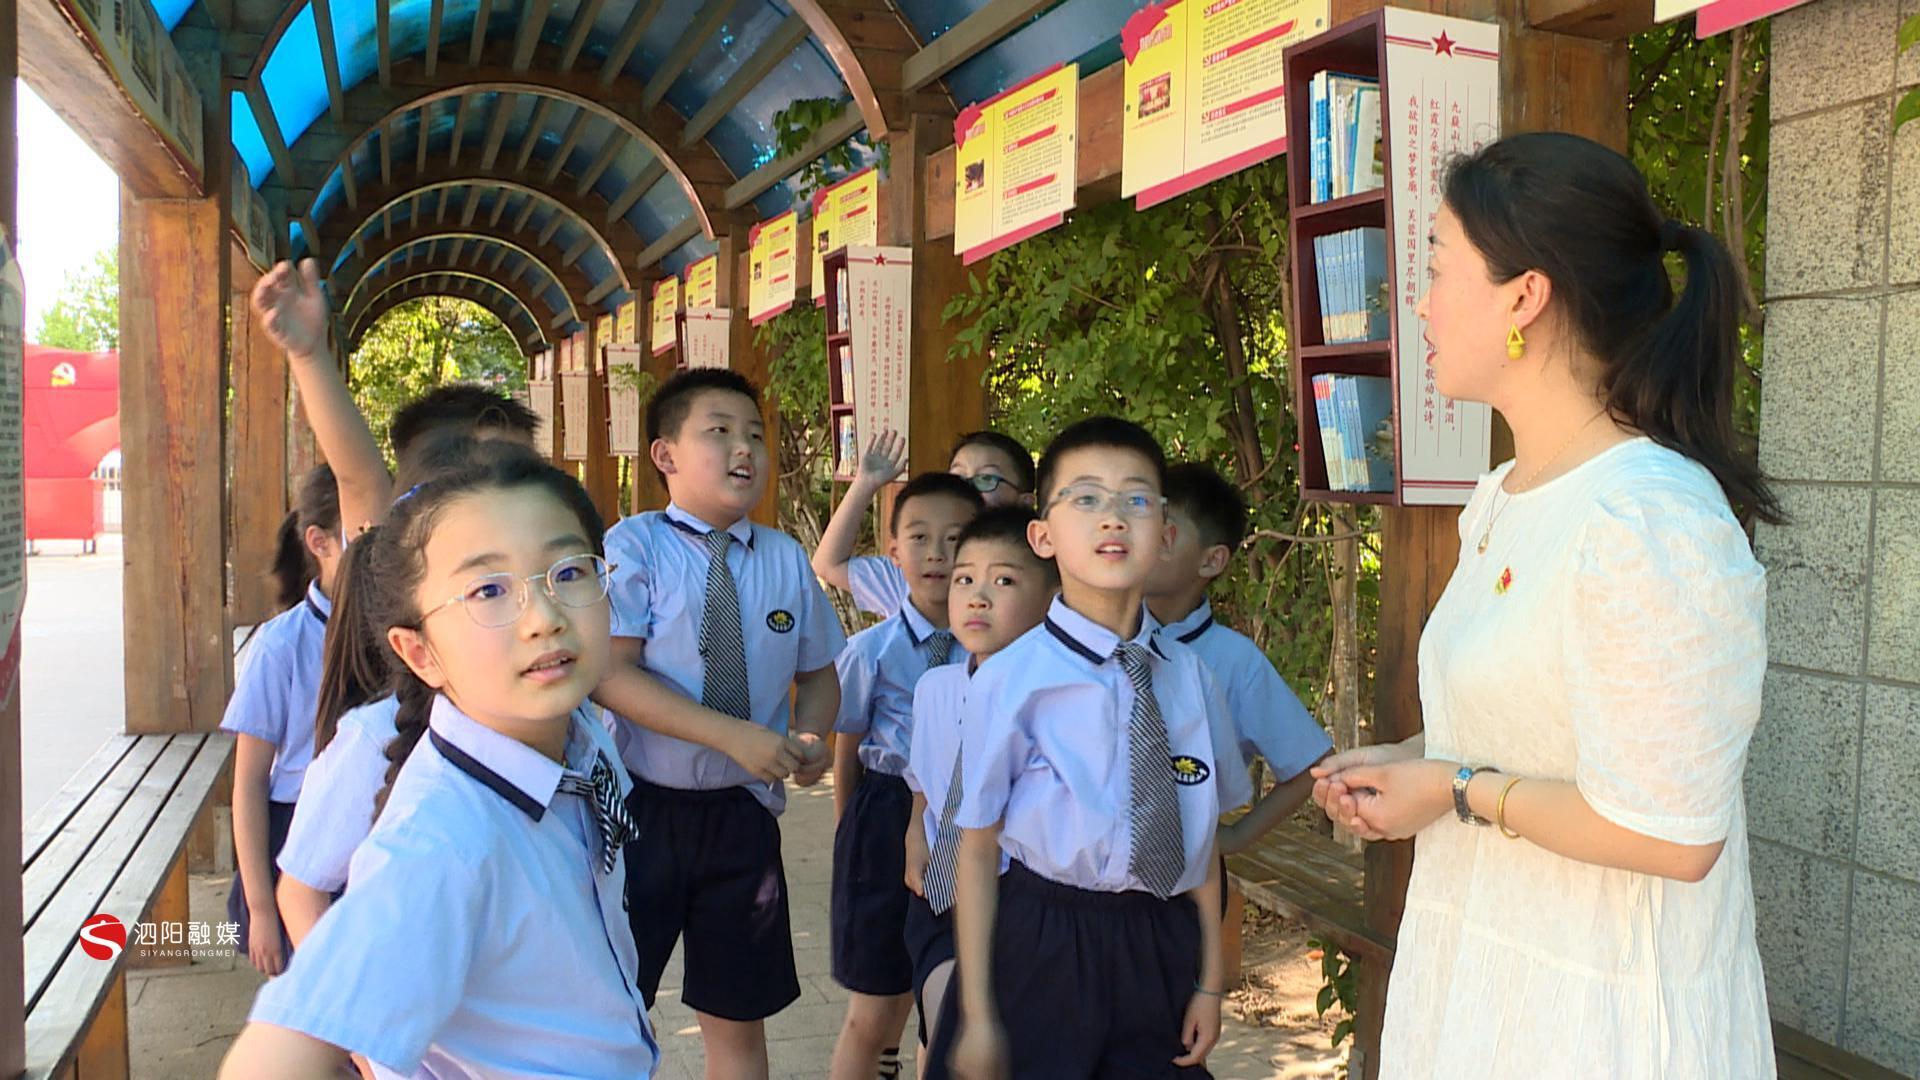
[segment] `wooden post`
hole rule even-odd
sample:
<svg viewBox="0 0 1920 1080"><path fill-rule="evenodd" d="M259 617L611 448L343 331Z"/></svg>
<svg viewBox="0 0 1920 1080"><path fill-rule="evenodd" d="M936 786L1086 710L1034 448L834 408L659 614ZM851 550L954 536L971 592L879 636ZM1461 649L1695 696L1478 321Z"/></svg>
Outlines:
<svg viewBox="0 0 1920 1080"><path fill-rule="evenodd" d="M762 498L750 516L757 523L778 528L779 414L777 400L769 387L770 359L755 345L755 331L748 314L749 234L753 222L742 215L729 223L724 238L720 241L716 284L717 306L730 309L730 367L761 389L761 409L769 451L769 474Z"/></svg>
<svg viewBox="0 0 1920 1080"><path fill-rule="evenodd" d="M587 381L588 407L586 411L588 426L587 453L582 481L605 522L618 521L618 464L609 452L607 373L603 348L608 342L601 339L600 319L589 319L586 334L585 364L588 377Z"/></svg>
<svg viewBox="0 0 1920 1080"><path fill-rule="evenodd" d="M227 234L222 194L193 200L142 199L123 187L121 205L120 297L124 473L126 727L129 732L210 731L217 728L232 683L231 636L227 619L223 560L209 554L225 550L226 494L224 481L226 373Z"/></svg>
<svg viewBox="0 0 1920 1080"><path fill-rule="evenodd" d="M0 925L12 927L23 925L22 866L21 692L17 684L0 705ZM17 4L0 4L0 225L17 253L18 233L16 167ZM24 1070L24 966L23 939L0 934L0 1075L15 1076ZM19 656L20 631L17 626L9 647ZM24 515L24 502L7 510L14 515Z"/></svg>
<svg viewBox="0 0 1920 1080"><path fill-rule="evenodd" d="M266 573L274 554L276 530L288 506L284 480L288 475L288 379L285 359L249 310L249 293L258 276L236 243L229 248L235 280L228 302L235 317L231 330L233 391L230 414L231 564L233 585L229 617L235 625L261 623L276 613L274 592Z"/></svg>
<svg viewBox="0 0 1920 1080"><path fill-rule="evenodd" d="M285 505L293 505L299 485L306 475L323 461L316 438L306 417L297 387L282 363L280 376L286 393L286 482ZM249 323L254 321L249 313Z"/></svg>
<svg viewBox="0 0 1920 1080"><path fill-rule="evenodd" d="M887 242L912 246L913 254L909 436L910 471L945 470L954 444L962 434L987 427L988 405L985 381L988 359L984 352L950 360L949 351L964 324L946 319L942 311L949 300L967 289L969 274L949 240L929 240L926 216L928 184L942 181L929 170L930 155L952 143L952 117L925 114L912 116L908 130L889 134L893 172L887 179L882 201L891 213L882 218Z"/></svg>

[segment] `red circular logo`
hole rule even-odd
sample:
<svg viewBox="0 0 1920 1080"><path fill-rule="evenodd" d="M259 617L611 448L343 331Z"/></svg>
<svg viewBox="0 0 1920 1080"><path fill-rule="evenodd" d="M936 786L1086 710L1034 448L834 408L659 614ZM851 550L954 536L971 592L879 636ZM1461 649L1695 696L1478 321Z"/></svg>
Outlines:
<svg viewBox="0 0 1920 1080"><path fill-rule="evenodd" d="M79 932L79 944L88 957L98 960L114 960L126 949L127 935L125 927L115 916L103 913L94 915L83 924Z"/></svg>

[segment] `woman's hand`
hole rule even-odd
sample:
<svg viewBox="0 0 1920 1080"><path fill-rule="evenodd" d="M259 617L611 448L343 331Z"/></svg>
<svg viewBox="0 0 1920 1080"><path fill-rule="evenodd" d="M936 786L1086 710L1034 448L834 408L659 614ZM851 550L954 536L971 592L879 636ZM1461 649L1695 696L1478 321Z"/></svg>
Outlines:
<svg viewBox="0 0 1920 1080"><path fill-rule="evenodd" d="M1323 803L1332 819L1366 840L1397 840L1411 837L1452 809L1451 782L1458 766L1447 761L1420 759L1356 765L1340 769L1315 785L1318 798L1321 784L1326 784L1327 801Z"/></svg>
<svg viewBox="0 0 1920 1080"><path fill-rule="evenodd" d="M1209 1053L1218 1042L1222 1025L1221 1013L1222 999L1221 995L1195 992L1190 999L1182 1024L1182 1040L1188 1052L1174 1059L1172 1063L1180 1067L1190 1067L1203 1065Z"/></svg>
<svg viewBox="0 0 1920 1080"><path fill-rule="evenodd" d="M1352 806L1339 806L1335 783L1336 776L1344 770L1359 766L1372 766L1413 759L1420 756L1421 750L1404 742L1366 746L1327 756L1308 770L1315 780L1312 798L1334 820L1341 821L1352 816ZM1353 785L1346 785L1339 790L1344 791Z"/></svg>

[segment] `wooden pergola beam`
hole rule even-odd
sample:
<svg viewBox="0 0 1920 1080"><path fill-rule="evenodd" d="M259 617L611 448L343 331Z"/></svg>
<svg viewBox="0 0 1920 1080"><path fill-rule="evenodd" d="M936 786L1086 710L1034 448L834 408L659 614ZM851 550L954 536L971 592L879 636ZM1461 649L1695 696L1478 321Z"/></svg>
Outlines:
<svg viewBox="0 0 1920 1080"><path fill-rule="evenodd" d="M517 152L514 169L516 173L525 171L535 148L536 148L545 129L546 121L554 105L554 99L544 96L539 98L525 135Z"/></svg>
<svg viewBox="0 0 1920 1080"><path fill-rule="evenodd" d="M593 242L591 236L582 236L563 252L561 258L562 265L569 267L573 265L593 247ZM607 280L614 283L614 278L610 276Z"/></svg>
<svg viewBox="0 0 1920 1080"><path fill-rule="evenodd" d="M703 46L722 26L734 7L734 0L707 0L698 19L686 28L646 84L641 99L643 108L651 109L661 101L673 84Z"/></svg>
<svg viewBox="0 0 1920 1080"><path fill-rule="evenodd" d="M992 0L955 25L905 61L901 70L902 90L913 91L926 87L1059 2L1059 0Z"/></svg>
<svg viewBox="0 0 1920 1080"><path fill-rule="evenodd" d="M330 111L337 122L344 120L344 97L330 8L330 0L310 0L313 13L324 77L328 93Z"/></svg>
<svg viewBox="0 0 1920 1080"><path fill-rule="evenodd" d="M573 151L582 137L592 114L585 108L580 108L566 128L561 141L554 154L547 163L543 178L546 184L551 185L565 166Z"/></svg>
<svg viewBox="0 0 1920 1080"><path fill-rule="evenodd" d="M486 42L486 33L492 12L493 0L479 0L470 38L467 66L476 66L480 61Z"/></svg>
<svg viewBox="0 0 1920 1080"><path fill-rule="evenodd" d="M489 311L513 334L524 354L531 355L547 347L549 342L543 326L514 293L480 275L467 275L454 280L475 283L475 288L466 297ZM391 288L373 300L350 327L347 337L347 352L355 350L364 336L386 312L406 301L427 296L449 294L453 287L452 282L439 275L408 280Z"/></svg>
<svg viewBox="0 0 1920 1080"><path fill-rule="evenodd" d="M778 184L833 147L862 130L864 122L859 112L849 105L833 119L816 131L799 150L761 167L727 188L722 205L730 211L745 207L761 194Z"/></svg>
<svg viewBox="0 0 1920 1080"><path fill-rule="evenodd" d="M384 88L391 86L392 53L390 25L391 19L390 12L391 0L375 0L376 16L377 58L378 82ZM263 50L268 46L263 43Z"/></svg>
<svg viewBox="0 0 1920 1080"><path fill-rule="evenodd" d="M702 107L688 123L681 137L681 146L689 146L701 139L748 93L758 85L808 37L810 32L805 19L797 14L791 14L781 25Z"/></svg>
<svg viewBox="0 0 1920 1080"><path fill-rule="evenodd" d="M432 77L437 65L442 23L444 15L445 0L431 0L426 40L424 48L424 65L427 76Z"/></svg>
<svg viewBox="0 0 1920 1080"><path fill-rule="evenodd" d="M358 202L357 185L351 168L341 170L343 194L349 210L357 210Z"/></svg>
<svg viewBox="0 0 1920 1080"><path fill-rule="evenodd" d="M1619 40L1650 29L1655 25L1654 0L1525 0L1526 22L1534 29L1600 40Z"/></svg>
<svg viewBox="0 0 1920 1080"><path fill-rule="evenodd" d="M501 94L496 96L493 113L486 132L482 149L481 164L483 168L492 168L496 162L510 121L517 108L518 95Z"/></svg>
<svg viewBox="0 0 1920 1080"><path fill-rule="evenodd" d="M869 0L791 0L791 8L805 19L816 41L842 76L871 139L878 141L900 125L911 111L951 111L954 105L944 94L909 94L901 87L900 74L904 59L921 49L922 43L893 6L876 4Z"/></svg>
<svg viewBox="0 0 1920 1080"><path fill-rule="evenodd" d="M606 0L584 0L577 10L572 24L569 29L556 70L563 73L571 71L595 24Z"/></svg>
<svg viewBox="0 0 1920 1080"><path fill-rule="evenodd" d="M420 119L416 131L416 147L415 174L417 175L425 171L430 142L429 136L431 129L431 114L435 101L430 99L419 106Z"/></svg>
<svg viewBox="0 0 1920 1080"><path fill-rule="evenodd" d="M471 226L477 213L481 196L486 189L477 185L467 189L465 202L461 217L461 226L465 228Z"/></svg>
<svg viewBox="0 0 1920 1080"><path fill-rule="evenodd" d="M351 325L361 310L389 286L407 278L436 272L457 275L474 273L454 265L445 252L430 250L432 245L416 245L406 249L411 257L404 268L397 268L397 261L390 259L376 266L353 283L341 308L344 320ZM550 311L557 317L567 321L580 321L581 315L576 297L584 295L585 290L578 294L572 292L542 265L536 265L530 256L523 256L518 273L498 284L517 289L521 277L531 270L536 276L534 286L520 296L530 310ZM548 287L560 285L564 304L555 308L545 301Z"/></svg>
<svg viewBox="0 0 1920 1080"><path fill-rule="evenodd" d="M589 192L625 147L625 140L616 136L605 139L601 151L576 181L576 194L583 196Z"/></svg>
<svg viewBox="0 0 1920 1080"><path fill-rule="evenodd" d="M457 165L462 145L463 136L471 106L475 95L461 95L458 100L455 121L451 134L449 153L449 165Z"/></svg>
<svg viewBox="0 0 1920 1080"><path fill-rule="evenodd" d="M620 76L628 60L664 4L664 0L644 0L633 8L625 25L604 60L598 78L599 85L603 88L611 87Z"/></svg>
<svg viewBox="0 0 1920 1080"><path fill-rule="evenodd" d="M610 225L622 217L665 175L666 167L656 158L640 171L623 191L608 207L606 221Z"/></svg>
<svg viewBox="0 0 1920 1080"><path fill-rule="evenodd" d="M514 44L511 66L515 72L526 73L530 68L535 50L551 7L551 0L525 0Z"/></svg>
<svg viewBox="0 0 1920 1080"><path fill-rule="evenodd" d="M251 112L283 184L294 185L299 182L293 159L259 78L246 79L243 92Z"/></svg>
<svg viewBox="0 0 1920 1080"><path fill-rule="evenodd" d="M421 224L399 231L392 240L369 245L357 252L354 258L336 270L332 276L347 297L343 310L351 305L359 282L379 275L381 266L411 249L425 249L429 258L442 258L448 267L458 267L467 248L483 254L496 245L520 256L542 276L555 282L578 303L592 303L583 299L604 284L610 286L606 293L621 287L619 277L611 275L599 283L592 280L582 271L563 262L565 253L552 244L481 227L467 228Z"/></svg>
<svg viewBox="0 0 1920 1080"><path fill-rule="evenodd" d="M644 271L660 262L668 255L700 234L698 224L686 219L673 228L641 252L636 261L635 270Z"/></svg>

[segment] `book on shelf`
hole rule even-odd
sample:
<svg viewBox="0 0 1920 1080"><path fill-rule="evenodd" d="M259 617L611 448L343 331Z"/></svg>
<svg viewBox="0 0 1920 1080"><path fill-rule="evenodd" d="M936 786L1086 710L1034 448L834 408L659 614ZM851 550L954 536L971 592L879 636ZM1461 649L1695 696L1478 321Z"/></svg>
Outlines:
<svg viewBox="0 0 1920 1080"><path fill-rule="evenodd" d="M852 414L841 414L834 417L836 443L838 454L838 476L851 477L857 474L859 463L859 455L854 418Z"/></svg>
<svg viewBox="0 0 1920 1080"><path fill-rule="evenodd" d="M1384 182L1381 137L1381 107L1378 80L1369 76L1323 71L1316 74L1309 87L1311 121L1310 150L1311 202L1323 202L1381 188Z"/></svg>
<svg viewBox="0 0 1920 1080"><path fill-rule="evenodd" d="M1388 251L1386 233L1383 228L1363 227L1314 237L1314 255L1322 320L1321 324L1323 343L1331 345L1386 340L1391 332Z"/></svg>
<svg viewBox="0 0 1920 1080"><path fill-rule="evenodd" d="M1386 493L1394 491L1392 408L1391 381L1383 377L1337 374L1320 374L1312 377L1317 422L1326 468L1329 491Z"/></svg>

